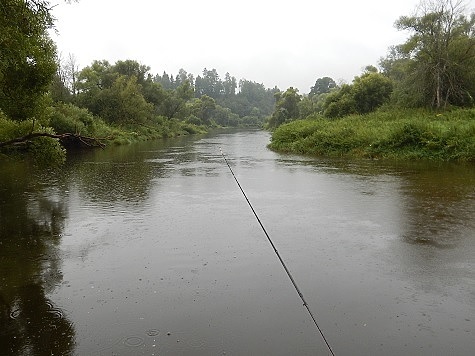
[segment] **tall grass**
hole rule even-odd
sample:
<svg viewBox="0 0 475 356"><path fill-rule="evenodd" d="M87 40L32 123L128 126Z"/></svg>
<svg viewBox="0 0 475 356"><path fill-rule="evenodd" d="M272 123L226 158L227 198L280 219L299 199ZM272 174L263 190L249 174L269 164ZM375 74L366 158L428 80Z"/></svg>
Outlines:
<svg viewBox="0 0 475 356"><path fill-rule="evenodd" d="M347 156L377 158L450 160L475 161L475 109L460 109L437 114L432 111L420 110L399 110L381 111L365 115L356 115L334 120L329 120L317 116L289 123L278 127L273 133L269 148L279 151L316 155L335 156Z"/></svg>

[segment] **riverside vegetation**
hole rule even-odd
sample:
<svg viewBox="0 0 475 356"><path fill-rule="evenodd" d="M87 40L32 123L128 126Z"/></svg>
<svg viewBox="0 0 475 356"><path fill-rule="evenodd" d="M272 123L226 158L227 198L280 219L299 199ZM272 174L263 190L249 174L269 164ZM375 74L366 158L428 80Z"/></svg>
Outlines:
<svg viewBox="0 0 475 356"><path fill-rule="evenodd" d="M48 165L61 164L65 159L66 149L73 147L100 146L107 144L125 144L130 142L207 132L212 127L262 126L264 119L273 111L275 89L267 89L261 84L245 79L238 81L227 72L223 81L215 70L204 69L202 75L194 76L181 69L176 76L152 74L149 67L133 59L120 60L113 64L105 60L97 60L87 67L79 69L73 54L63 59L47 33L54 28L54 19L51 14L51 2L44 0L5 0L0 7L0 158L11 157Z"/></svg>
<svg viewBox="0 0 475 356"><path fill-rule="evenodd" d="M284 91L244 79L238 81L227 72L222 80L216 70L205 69L196 77L182 69L175 76L167 74L152 74L149 67L134 60L120 60L113 64L99 59L79 70L74 55L62 59L47 32L54 28L50 2L45 0L5 0L0 9L0 127L0 157L26 158L38 164L54 165L64 162L67 148L117 144L205 132L212 127L264 126L273 132L269 147L279 151L321 155L389 158L455 160L475 161L474 97L475 93L475 13L467 13L465 4L459 0L423 0L414 16L401 16L396 22L396 28L410 32L407 42L392 47L386 57L381 59L377 67L370 65L349 84L338 84L330 77L318 78L308 94L302 95L293 86Z"/></svg>
<svg viewBox="0 0 475 356"><path fill-rule="evenodd" d="M468 13L462 1L436 0L422 2L414 16L402 16L396 23L397 29L409 31L411 35L405 43L392 47L387 57L380 60L379 69L373 66L366 67L362 75L355 78L352 83L339 86L329 77L319 78L307 96L299 95L297 89L291 88L277 97L276 109L268 122L268 127L274 131L269 147L279 151L321 155L405 159L418 159L475 161L475 112L474 108L475 83L475 13Z"/></svg>
<svg viewBox="0 0 475 356"><path fill-rule="evenodd" d="M383 110L364 115L351 115L335 120L330 120L318 115L280 126L273 134L270 147L277 151L330 156L346 156L370 158L411 159L427 159L469 161L475 161L475 109L459 109L445 112L441 115L425 109Z"/></svg>

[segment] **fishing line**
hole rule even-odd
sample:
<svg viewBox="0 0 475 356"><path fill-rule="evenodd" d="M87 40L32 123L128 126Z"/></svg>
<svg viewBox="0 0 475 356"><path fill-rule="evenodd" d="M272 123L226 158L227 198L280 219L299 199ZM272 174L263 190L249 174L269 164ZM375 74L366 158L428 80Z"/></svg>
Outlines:
<svg viewBox="0 0 475 356"><path fill-rule="evenodd" d="M286 265L276 247L266 230L264 226L243 189L233 171L221 148L220 147L220 152L232 175L240 190L248 204L259 224L267 238L279 260L284 269L301 299L303 303L303 305L307 310L314 323L326 345L331 355L336 356L335 355L329 343L324 335L322 330L318 324L316 319L309 307L303 295Z"/></svg>

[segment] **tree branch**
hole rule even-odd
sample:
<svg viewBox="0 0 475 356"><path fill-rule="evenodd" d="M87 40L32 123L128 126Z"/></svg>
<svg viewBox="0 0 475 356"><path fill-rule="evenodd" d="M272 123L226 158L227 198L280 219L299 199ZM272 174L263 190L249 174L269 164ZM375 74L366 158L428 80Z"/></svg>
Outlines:
<svg viewBox="0 0 475 356"><path fill-rule="evenodd" d="M11 140L0 142L0 148L11 145L16 145L28 142L32 139L39 137L47 137L59 140L64 144L68 141L76 141L77 143L81 143L89 147L99 147L104 148L106 145L98 139L92 137L82 136L79 134L66 133L62 134L52 134L44 132L38 132L34 133L33 132L21 137L15 138Z"/></svg>

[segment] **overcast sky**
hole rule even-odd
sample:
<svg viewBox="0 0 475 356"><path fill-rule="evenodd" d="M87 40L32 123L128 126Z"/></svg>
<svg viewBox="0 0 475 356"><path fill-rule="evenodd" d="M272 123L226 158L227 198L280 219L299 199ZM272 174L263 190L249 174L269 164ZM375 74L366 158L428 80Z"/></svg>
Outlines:
<svg viewBox="0 0 475 356"><path fill-rule="evenodd" d="M319 77L329 76L338 81L350 82L367 65L377 65L380 58L386 56L389 46L403 43L409 34L395 30L394 23L401 15L412 15L420 0L385 1L381 0L285 0L136 0L130 1L108 0L84 0L68 5L57 0L59 4L54 9L58 34L53 37L63 58L73 54L81 68L91 64L93 60L105 59L112 63L118 60L132 59L151 67L151 74L177 74L181 67L195 76L201 74L204 68L217 70L221 78L228 72L237 79L246 79L284 90L291 86L298 88L301 93L307 93ZM467 1L471 8L475 0Z"/></svg>

